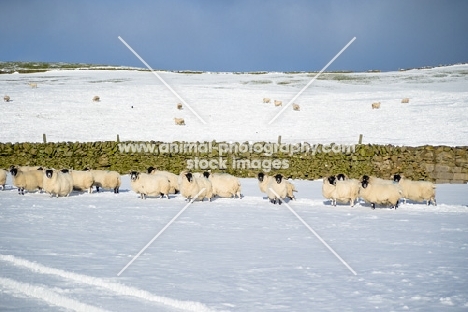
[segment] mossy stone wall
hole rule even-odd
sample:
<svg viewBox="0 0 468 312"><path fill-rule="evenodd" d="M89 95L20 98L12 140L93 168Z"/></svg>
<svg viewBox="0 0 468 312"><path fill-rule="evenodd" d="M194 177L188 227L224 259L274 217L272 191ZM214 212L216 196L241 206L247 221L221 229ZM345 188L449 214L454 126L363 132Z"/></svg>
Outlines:
<svg viewBox="0 0 468 312"><path fill-rule="evenodd" d="M161 149L171 144L190 144L186 142L124 142L107 141L103 142L17 143L0 143L0 168L7 168L11 165L40 165L45 167L82 169L86 168L115 170L123 174L131 170L144 171L150 166L176 173L186 169L188 162L198 159L218 163L224 160L226 167L225 171L240 177L255 177L258 172L271 167L272 159L287 164L279 169L272 168L271 172L279 172L290 178L307 179L317 179L331 174L344 173L351 177L358 178L364 174L387 178L396 173L404 174L408 178L415 180L425 180L440 183L468 183L468 147L428 146L411 147L387 145L355 145L354 150L342 152L325 151L324 145L315 146L317 152L305 151L291 152L279 150L271 155L260 152L235 150L220 154L218 149L183 151ZM155 149L150 152L132 150L124 151L120 144L149 144ZM194 144L210 144L214 146L224 142L198 142ZM253 164L251 168L239 166L240 163ZM256 144L272 144L258 141Z"/></svg>

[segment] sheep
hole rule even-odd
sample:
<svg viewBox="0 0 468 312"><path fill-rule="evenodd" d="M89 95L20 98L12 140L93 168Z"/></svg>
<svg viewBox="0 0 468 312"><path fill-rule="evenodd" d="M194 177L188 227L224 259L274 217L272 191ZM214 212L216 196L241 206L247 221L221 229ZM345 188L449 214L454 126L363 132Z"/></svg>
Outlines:
<svg viewBox="0 0 468 312"><path fill-rule="evenodd" d="M282 106L282 101L276 100L274 100L274 104L276 107L281 106Z"/></svg>
<svg viewBox="0 0 468 312"><path fill-rule="evenodd" d="M185 125L185 122L183 118L174 118L175 124L178 125Z"/></svg>
<svg viewBox="0 0 468 312"><path fill-rule="evenodd" d="M336 177L333 175L328 177L323 178L322 191L322 195L327 199L331 200L331 202L334 206L335 204L333 197L333 193L335 189L335 185Z"/></svg>
<svg viewBox="0 0 468 312"><path fill-rule="evenodd" d="M32 88L37 88L37 83L31 83L30 81L29 86Z"/></svg>
<svg viewBox="0 0 468 312"><path fill-rule="evenodd" d="M206 171L203 176L211 182L213 195L216 196L228 198L237 197L242 198L241 191L241 185L239 179L236 177L227 173L213 173Z"/></svg>
<svg viewBox="0 0 468 312"><path fill-rule="evenodd" d="M4 102L9 102L10 100L10 96L6 95L5 95L3 99L4 99Z"/></svg>
<svg viewBox="0 0 468 312"><path fill-rule="evenodd" d="M192 199L193 200L197 199L203 201L205 197L210 201L213 196L212 189L212 185L210 181L204 177L195 178L191 173L183 170L180 174L180 192L182 196L188 200ZM199 194L200 190L202 192ZM196 197L198 193L198 197L194 198Z"/></svg>
<svg viewBox="0 0 468 312"><path fill-rule="evenodd" d="M413 181L406 179L398 174L394 174L394 181L400 185L402 192L402 196L405 200L404 201L405 204L407 199L417 202L427 201L426 202L428 206L431 202L436 207L435 191L436 187L432 182L426 181Z"/></svg>
<svg viewBox="0 0 468 312"><path fill-rule="evenodd" d="M263 98L263 103L270 103L271 99L270 101L270 98Z"/></svg>
<svg viewBox="0 0 468 312"><path fill-rule="evenodd" d="M383 204L381 205L391 204L393 208L397 209L400 197L401 199L402 192L399 186L395 184L386 184L378 183L366 180L362 180L361 185L359 191L359 196L367 202L370 202L373 210L376 204Z"/></svg>
<svg viewBox="0 0 468 312"><path fill-rule="evenodd" d="M373 109L379 109L381 104L380 102L375 102L371 104L372 108Z"/></svg>
<svg viewBox="0 0 468 312"><path fill-rule="evenodd" d="M119 193L119 188L121 184L121 179L120 175L117 171L97 170L88 170L92 173L94 181L93 186L97 186L96 187L97 192L99 192L99 188L108 189L112 189L116 195Z"/></svg>
<svg viewBox="0 0 468 312"><path fill-rule="evenodd" d="M176 174L166 171L157 170L157 169L151 166L147 169L147 174L157 174L166 176L169 179L170 183L170 189L169 193L172 194L178 194L179 192L179 188L178 177Z"/></svg>
<svg viewBox="0 0 468 312"><path fill-rule="evenodd" d="M138 194L140 194L141 199L146 199L146 196L161 196L161 198L165 196L169 199L169 192L171 188L169 179L165 175L156 174L140 173L136 171L130 171L130 179L132 190Z"/></svg>
<svg viewBox="0 0 468 312"><path fill-rule="evenodd" d="M89 194L91 194L93 190L94 179L93 175L90 171L70 170L70 173L73 180L73 189L76 190L85 191L87 190Z"/></svg>
<svg viewBox="0 0 468 312"><path fill-rule="evenodd" d="M10 172L13 178L13 185L17 187L19 195L24 195L24 191L25 189L30 192L37 190L42 191L43 187L43 172L42 168L35 170L22 170L16 167L12 166Z"/></svg>
<svg viewBox="0 0 468 312"><path fill-rule="evenodd" d="M0 185L2 188L3 191L5 188L7 176L7 171L3 169L0 169Z"/></svg>
<svg viewBox="0 0 468 312"><path fill-rule="evenodd" d="M269 182L267 186L267 195L271 203L276 204L277 201L279 205L281 205L283 199L287 197L288 193L288 188L286 183L282 175L278 174L273 177L274 178L269 180Z"/></svg>
<svg viewBox="0 0 468 312"><path fill-rule="evenodd" d="M94 96L92 100L94 102L100 102L100 97L98 96Z"/></svg>
<svg viewBox="0 0 468 312"><path fill-rule="evenodd" d="M293 110L296 111L300 111L300 106L297 104L293 103L292 106Z"/></svg>
<svg viewBox="0 0 468 312"><path fill-rule="evenodd" d="M331 176L323 179L322 191L322 195L326 198L331 200L332 205L335 206L337 202L349 202L351 207L353 207L359 196L359 180L355 179L349 179L343 174L339 174L336 176Z"/></svg>
<svg viewBox="0 0 468 312"><path fill-rule="evenodd" d="M73 189L73 179L70 173L54 169L45 169L43 175L43 188L45 192L51 195L52 198L55 195L57 197L61 196L66 197L70 196L69 195Z"/></svg>
<svg viewBox="0 0 468 312"><path fill-rule="evenodd" d="M180 103L177 104L177 109L180 110L184 109L183 108L183 105Z"/></svg>
<svg viewBox="0 0 468 312"><path fill-rule="evenodd" d="M332 191L332 195L334 202L335 207L337 201L342 202L349 202L351 207L353 207L359 196L359 192L360 184L359 180L355 179L350 179L346 180L335 180L335 188L333 192Z"/></svg>
<svg viewBox="0 0 468 312"><path fill-rule="evenodd" d="M259 188L262 193L267 193L267 188L270 181L274 177L269 176L266 174L262 172L259 172L257 176Z"/></svg>
<svg viewBox="0 0 468 312"><path fill-rule="evenodd" d="M409 98L403 98L401 101L401 103L409 103Z"/></svg>
<svg viewBox="0 0 468 312"><path fill-rule="evenodd" d="M295 195L294 197L294 192L298 192L294 185L294 184L287 180L285 180L285 181L287 188L287 197L291 200L296 200Z"/></svg>

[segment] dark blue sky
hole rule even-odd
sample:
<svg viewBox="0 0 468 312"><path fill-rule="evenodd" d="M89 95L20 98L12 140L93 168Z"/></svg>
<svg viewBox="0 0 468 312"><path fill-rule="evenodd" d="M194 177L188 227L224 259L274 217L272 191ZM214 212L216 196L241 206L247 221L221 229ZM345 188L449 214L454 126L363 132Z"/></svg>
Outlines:
<svg viewBox="0 0 468 312"><path fill-rule="evenodd" d="M358 39L327 69L362 71L372 69L387 70L468 62L468 1L395 0L391 1L311 1L244 0L236 1L190 1L186 0L164 1L118 1L104 0L62 1L58 0L14 1L0 0L1 23L0 30L0 61L75 62L145 67L120 41L119 35L155 69L178 70L185 69L211 71L316 71L321 69L332 57L354 37Z"/></svg>

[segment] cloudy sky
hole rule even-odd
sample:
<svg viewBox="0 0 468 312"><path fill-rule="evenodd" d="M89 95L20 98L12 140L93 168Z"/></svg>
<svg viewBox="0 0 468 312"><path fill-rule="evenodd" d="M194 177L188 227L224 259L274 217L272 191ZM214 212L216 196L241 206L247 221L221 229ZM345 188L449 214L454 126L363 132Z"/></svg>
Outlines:
<svg viewBox="0 0 468 312"><path fill-rule="evenodd" d="M369 1L365 0L350 1L302 0L281 1L277 0L173 0L169 1L149 0L145 1L101 0L64 1L60 0L0 0L0 61L33 61L87 63L145 67L118 39L119 35L155 69L175 70L234 71L318 71L354 37L358 38L327 70L360 70L379 69L385 71L417 67L468 62L468 1L396 0Z"/></svg>

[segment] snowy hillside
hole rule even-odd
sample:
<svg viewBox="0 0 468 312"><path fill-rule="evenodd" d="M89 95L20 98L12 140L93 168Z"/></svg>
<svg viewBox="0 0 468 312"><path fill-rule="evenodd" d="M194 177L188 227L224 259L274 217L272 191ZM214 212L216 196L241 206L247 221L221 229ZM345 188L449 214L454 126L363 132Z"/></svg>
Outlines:
<svg viewBox="0 0 468 312"><path fill-rule="evenodd" d="M459 146L468 145L468 65L456 65L447 67L399 72L369 73L323 74L295 101L302 109L294 112L290 106L272 125L267 124L282 108L261 102L264 97L283 101L285 106L316 74L265 73L261 74L212 73L182 73L158 72L161 77L207 122L205 126L186 106L182 111L175 108L179 100L150 72L131 70L60 70L31 74L0 74L0 94L10 96L11 101L0 105L1 117L0 142L42 141L42 134L46 133L49 141L96 141L115 140L118 133L121 140L190 141L265 141L276 142L280 134L283 142L335 143L350 144L358 142L359 134L363 134L363 142L415 146L427 144ZM174 117L184 118L187 126L175 126ZM381 109L371 110L372 102L381 102ZM101 102L91 102L95 95L100 96ZM401 104L402 98L410 98L409 104ZM38 88L30 88L28 82L37 83Z"/></svg>
<svg viewBox="0 0 468 312"><path fill-rule="evenodd" d="M192 203L119 277L118 272L188 204L178 194L168 199L150 198L142 201L131 189L128 175L123 177L120 195L109 192L88 194L73 192L69 198L50 198L47 194L31 193L19 196L8 175L6 190L0 192L0 311L371 311L468 311L468 185L437 185L437 207L412 202L402 205L396 210L380 207L374 210L362 201L353 208L344 205L332 206L321 196L322 181L293 181L298 191L296 200L280 206L269 203L259 190L255 179L241 179L243 198ZM283 142L335 143L352 144L363 134L363 142L416 146L426 144L468 146L468 64L441 68L382 73L326 74L312 84L295 102L301 106L301 111L286 110L271 126L267 123L282 109L261 102L264 97L289 102L316 74L265 73L261 74L213 73L158 73L206 122L206 126L186 107L181 111L175 107L179 101L152 73L134 70L60 70L31 74L0 74L0 96L9 95L12 101L0 103L0 142L41 142L45 132L49 141L94 141L115 140L118 133L121 140L190 141L276 141L280 134ZM174 126L174 117L185 118L186 126ZM371 110L372 102L381 102L381 109ZM288 208L304 219L310 231ZM95 95L100 96L101 102L91 101ZM408 105L401 103L402 98L410 98ZM336 255L323 244L328 244Z"/></svg>

